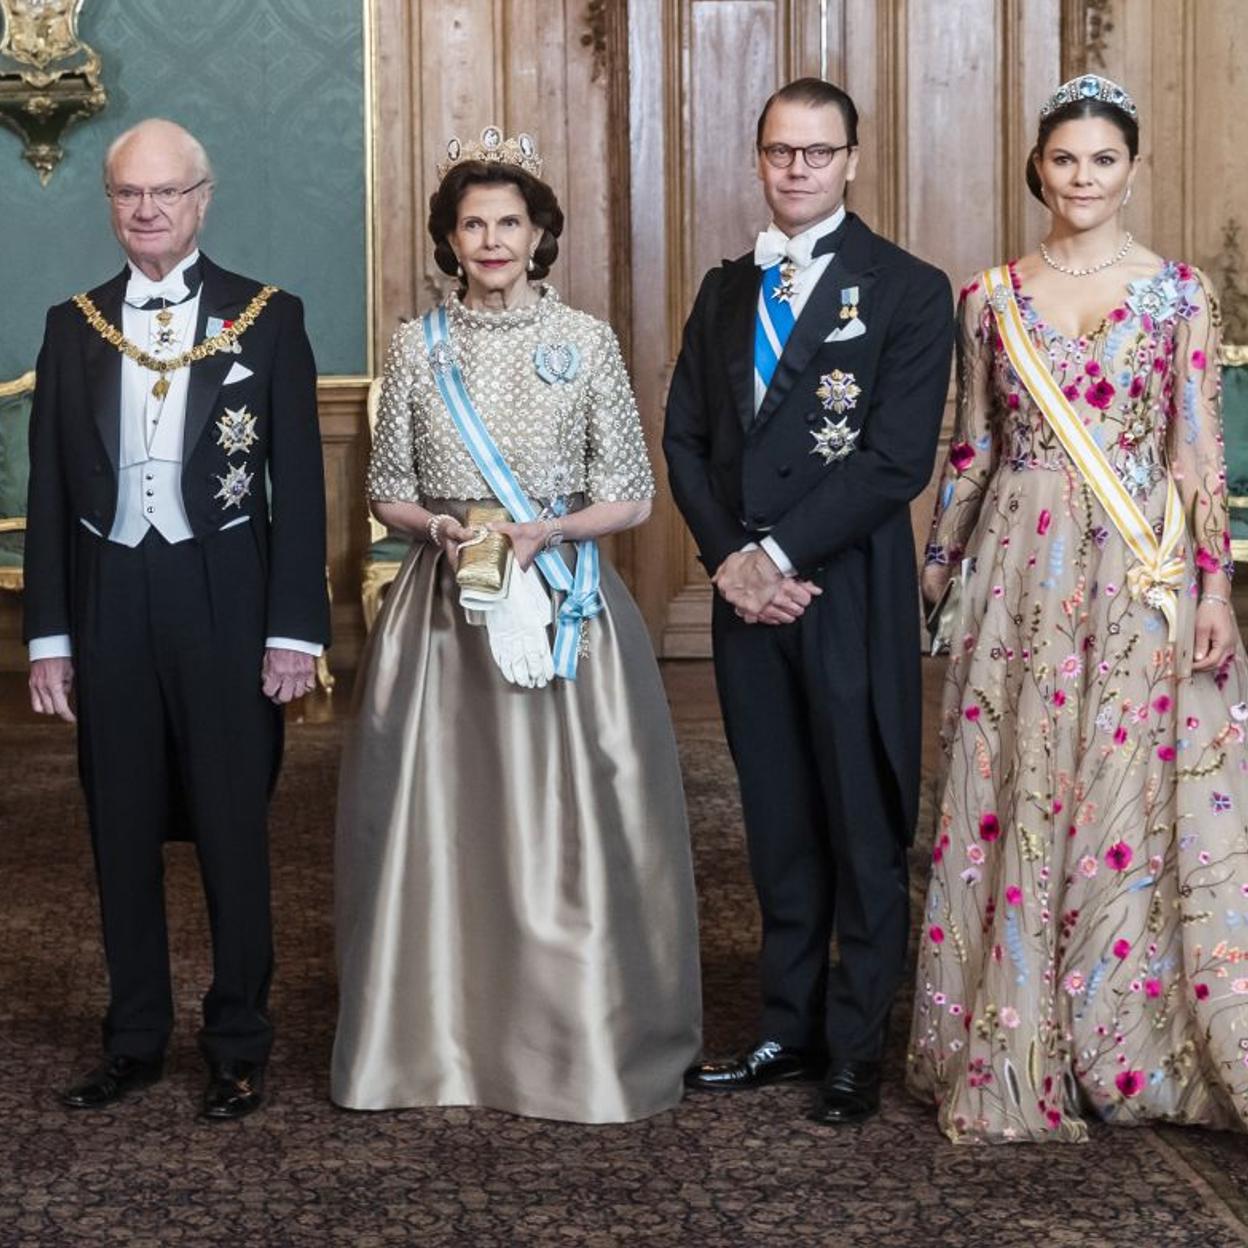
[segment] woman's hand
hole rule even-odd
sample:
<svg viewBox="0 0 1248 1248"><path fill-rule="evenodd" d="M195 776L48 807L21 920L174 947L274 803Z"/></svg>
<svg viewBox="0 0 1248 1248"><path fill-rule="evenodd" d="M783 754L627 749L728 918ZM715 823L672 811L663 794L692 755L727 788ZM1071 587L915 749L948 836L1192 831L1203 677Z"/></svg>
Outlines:
<svg viewBox="0 0 1248 1248"><path fill-rule="evenodd" d="M1223 602L1211 599L1202 599L1197 608L1193 654L1193 671L1215 670L1234 649L1237 626L1232 608Z"/></svg>
<svg viewBox="0 0 1248 1248"><path fill-rule="evenodd" d="M477 536L477 531L464 525L452 516L447 515L438 527L438 542L453 571L456 567L459 549L462 544Z"/></svg>
<svg viewBox="0 0 1248 1248"><path fill-rule="evenodd" d="M920 585L923 598L930 605L934 604L939 600L954 572L954 568L949 565L929 564L922 569Z"/></svg>
<svg viewBox="0 0 1248 1248"><path fill-rule="evenodd" d="M527 571L532 564L536 556L545 546L552 532L556 531L558 521L536 520L521 523L507 522L497 522L488 526L490 530L505 534L510 540L514 556L522 571Z"/></svg>

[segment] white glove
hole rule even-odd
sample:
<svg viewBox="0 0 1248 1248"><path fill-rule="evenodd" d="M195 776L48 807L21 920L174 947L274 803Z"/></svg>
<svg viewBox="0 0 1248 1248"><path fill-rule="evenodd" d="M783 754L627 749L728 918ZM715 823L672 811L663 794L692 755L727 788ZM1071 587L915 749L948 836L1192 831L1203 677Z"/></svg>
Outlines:
<svg viewBox="0 0 1248 1248"><path fill-rule="evenodd" d="M485 612L485 625L496 665L509 682L528 688L545 686L554 677L554 666L547 630L552 620L552 604L539 572L533 565L525 572L515 565L512 569L508 594Z"/></svg>

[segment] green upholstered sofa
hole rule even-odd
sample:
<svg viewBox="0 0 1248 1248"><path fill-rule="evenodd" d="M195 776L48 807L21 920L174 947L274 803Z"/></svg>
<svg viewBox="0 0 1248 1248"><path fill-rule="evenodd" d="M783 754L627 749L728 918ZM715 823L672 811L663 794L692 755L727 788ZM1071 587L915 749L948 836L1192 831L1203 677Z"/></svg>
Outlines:
<svg viewBox="0 0 1248 1248"><path fill-rule="evenodd" d="M361 604L366 631L370 631L379 612L385 588L393 581L410 548L411 539L406 535L391 531L369 514L370 542L362 562L361 577ZM370 385L367 401L367 414L371 441L375 427L381 382L381 378L374 378Z"/></svg>
<svg viewBox="0 0 1248 1248"><path fill-rule="evenodd" d="M29 471L28 437L30 413L36 374L30 372L12 381L0 382L0 590L21 591L24 584L23 574L26 500Z"/></svg>
<svg viewBox="0 0 1248 1248"><path fill-rule="evenodd" d="M1236 563L1248 562L1248 346L1224 346L1222 350L1222 410L1228 485L1232 554Z"/></svg>

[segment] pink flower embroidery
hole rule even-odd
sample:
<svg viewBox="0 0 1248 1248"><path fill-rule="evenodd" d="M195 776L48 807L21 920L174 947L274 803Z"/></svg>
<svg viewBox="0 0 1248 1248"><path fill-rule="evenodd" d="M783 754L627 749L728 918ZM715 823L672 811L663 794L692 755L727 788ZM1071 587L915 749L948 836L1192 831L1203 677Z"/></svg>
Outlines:
<svg viewBox="0 0 1248 1248"><path fill-rule="evenodd" d="M1154 710L1159 714L1164 715L1170 710L1172 703L1171 698L1167 695L1162 694L1154 699L1152 705Z"/></svg>
<svg viewBox="0 0 1248 1248"><path fill-rule="evenodd" d="M1116 871L1125 871L1129 866L1133 857L1133 851L1130 846L1123 841L1119 841L1109 847L1105 855L1105 861L1107 866Z"/></svg>
<svg viewBox="0 0 1248 1248"><path fill-rule="evenodd" d="M1088 376L1095 378L1100 376L1102 371L1099 363L1095 360L1090 360L1085 367L1085 371Z"/></svg>
<svg viewBox="0 0 1248 1248"><path fill-rule="evenodd" d="M964 714L965 719L971 722L976 722L980 716L980 709L976 704L965 707Z"/></svg>
<svg viewBox="0 0 1248 1248"><path fill-rule="evenodd" d="M1037 522L1036 530L1039 535L1044 535L1048 531L1051 521L1051 512L1047 509L1042 509L1039 515Z"/></svg>
<svg viewBox="0 0 1248 1248"><path fill-rule="evenodd" d="M1207 358L1204 351L1198 349L1191 352L1191 364L1194 369L1201 370L1205 370L1207 363Z"/></svg>
<svg viewBox="0 0 1248 1248"><path fill-rule="evenodd" d="M1070 383L1063 387L1063 393L1066 398L1072 402L1079 397L1079 386L1075 383Z"/></svg>
<svg viewBox="0 0 1248 1248"><path fill-rule="evenodd" d="M981 839L987 842L993 842L999 838L1001 834L1000 822L995 812L985 812L981 817L979 823L979 832Z"/></svg>
<svg viewBox="0 0 1248 1248"><path fill-rule="evenodd" d="M1109 319L1115 323L1120 323L1126 320L1128 315L1128 309L1120 306L1114 309L1109 315Z"/></svg>
<svg viewBox="0 0 1248 1248"><path fill-rule="evenodd" d="M1164 762L1169 762L1174 760L1176 756L1176 752L1174 746L1164 745L1158 747L1156 752L1159 759Z"/></svg>
<svg viewBox="0 0 1248 1248"><path fill-rule="evenodd" d="M1131 943L1122 937L1113 944L1113 954L1120 960L1125 959L1129 954L1131 950Z"/></svg>
<svg viewBox="0 0 1248 1248"><path fill-rule="evenodd" d="M1114 1082L1124 1098L1131 1098L1137 1095L1142 1089L1144 1085L1144 1079L1143 1072L1138 1070L1126 1070L1119 1073Z"/></svg>
<svg viewBox="0 0 1248 1248"><path fill-rule="evenodd" d="M1199 547L1196 553L1196 562L1199 568L1205 572L1216 573L1220 571L1221 566L1216 556L1203 547Z"/></svg>
<svg viewBox="0 0 1248 1248"><path fill-rule="evenodd" d="M964 471L974 461L975 455L974 449L968 442L959 442L952 445L950 449L950 461L955 470L960 473Z"/></svg>
<svg viewBox="0 0 1248 1248"><path fill-rule="evenodd" d="M1021 405L1021 400L1020 395L1016 392L1010 392L1007 396L1006 400L1007 406L1010 410L1018 410Z"/></svg>
<svg viewBox="0 0 1248 1248"><path fill-rule="evenodd" d="M1129 397L1133 399L1140 397L1144 390L1144 382L1143 378L1137 375L1132 380L1129 387Z"/></svg>
<svg viewBox="0 0 1248 1248"><path fill-rule="evenodd" d="M1021 890L1018 886L1012 885L1006 888L1005 897L1008 905L1015 906L1021 904L1023 895Z"/></svg>
<svg viewBox="0 0 1248 1248"><path fill-rule="evenodd" d="M1092 878L1097 874L1098 868L1097 860L1092 855L1086 855L1080 859L1078 866L1080 874L1087 878Z"/></svg>
<svg viewBox="0 0 1248 1248"><path fill-rule="evenodd" d="M1198 982L1194 986L1194 993L1197 1000L1205 1000L1209 997L1210 991L1207 984Z"/></svg>
<svg viewBox="0 0 1248 1248"><path fill-rule="evenodd" d="M942 944L946 936L943 929L938 925L934 925L929 928L929 937L933 944Z"/></svg>
<svg viewBox="0 0 1248 1248"><path fill-rule="evenodd" d="M1154 999L1161 996L1162 990L1161 980L1154 978L1150 978L1145 981L1144 990L1147 997Z"/></svg>
<svg viewBox="0 0 1248 1248"><path fill-rule="evenodd" d="M1052 702L1054 706L1061 707L1066 703L1067 697L1063 690L1057 689L1052 696Z"/></svg>
<svg viewBox="0 0 1248 1248"><path fill-rule="evenodd" d="M1107 410L1113 401L1116 391L1114 386L1106 378L1100 378L1095 384L1087 388L1084 392L1084 398L1091 405L1101 410Z"/></svg>
<svg viewBox="0 0 1248 1248"><path fill-rule="evenodd" d="M1113 735L1113 740L1116 745L1122 745L1127 739L1127 732L1124 726L1119 726L1115 731Z"/></svg>

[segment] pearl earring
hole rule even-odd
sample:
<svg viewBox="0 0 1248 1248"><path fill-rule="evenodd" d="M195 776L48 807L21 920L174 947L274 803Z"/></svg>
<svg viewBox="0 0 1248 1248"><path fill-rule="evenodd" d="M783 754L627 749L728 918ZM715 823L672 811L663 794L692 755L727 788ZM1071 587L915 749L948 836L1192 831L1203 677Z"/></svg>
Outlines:
<svg viewBox="0 0 1248 1248"><path fill-rule="evenodd" d="M527 261L527 270L530 274L535 271L536 267L534 256L532 253Z"/></svg>

